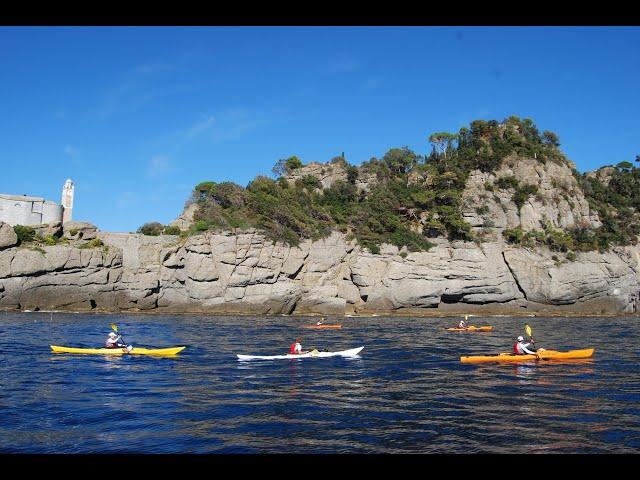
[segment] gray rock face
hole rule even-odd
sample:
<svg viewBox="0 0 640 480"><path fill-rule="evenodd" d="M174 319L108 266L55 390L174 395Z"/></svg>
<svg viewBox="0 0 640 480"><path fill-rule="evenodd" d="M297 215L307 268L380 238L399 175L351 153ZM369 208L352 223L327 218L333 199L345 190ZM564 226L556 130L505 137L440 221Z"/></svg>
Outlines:
<svg viewBox="0 0 640 480"><path fill-rule="evenodd" d="M548 161L543 164L534 159L508 157L500 169L493 173L472 172L468 180L463 196L463 216L477 232L483 227L494 230L499 233L502 229L521 226L523 230L541 230L542 222L549 221L553 227L562 229L582 225L598 228L601 224L597 212L591 210L588 203L571 172L569 166ZM537 195L530 196L520 210L512 199L514 189L500 189L494 186L492 192L485 187L493 185L498 178L513 176L522 184L535 185L538 189Z"/></svg>
<svg viewBox="0 0 640 480"><path fill-rule="evenodd" d="M295 183L295 181L309 175L318 179L324 188L328 188L337 181L348 181L347 171L344 164L338 162L334 163L317 163L313 162L294 170L284 177L291 183ZM377 177L373 174L362 169L359 169L357 178L355 182L356 188L360 191L369 191L372 185L377 181Z"/></svg>
<svg viewBox="0 0 640 480"><path fill-rule="evenodd" d="M36 232L36 234L43 238L47 236L60 237L62 233L62 222L55 222L55 223L39 225L34 225L33 227Z"/></svg>
<svg viewBox="0 0 640 480"><path fill-rule="evenodd" d="M0 222L0 250L11 247L15 246L17 243L17 236L12 226L4 222Z"/></svg>
<svg viewBox="0 0 640 480"><path fill-rule="evenodd" d="M609 313L633 311L633 298L640 290L640 247L624 247L605 254L580 252L576 261L553 260L551 252L512 248L501 241L481 244L441 240L428 252L402 253L395 246L383 246L380 254L371 254L337 232L318 242L306 241L295 247L272 243L253 229L235 232L208 233L183 239L173 236L153 237L135 234L97 233L105 248L82 249L71 246L44 247L44 253L24 247L3 249L0 253L0 308L88 310L152 310L172 312L250 313L259 314L316 314L393 313L414 315L459 312L514 313L525 312L562 312Z"/></svg>
<svg viewBox="0 0 640 480"><path fill-rule="evenodd" d="M70 221L63 224L63 237L72 240L91 240L97 238L97 227L87 222L82 222Z"/></svg>
<svg viewBox="0 0 640 480"><path fill-rule="evenodd" d="M176 226L182 230L188 230L194 222L194 215L197 210L198 206L196 203L190 203L185 206L182 213L169 225Z"/></svg>

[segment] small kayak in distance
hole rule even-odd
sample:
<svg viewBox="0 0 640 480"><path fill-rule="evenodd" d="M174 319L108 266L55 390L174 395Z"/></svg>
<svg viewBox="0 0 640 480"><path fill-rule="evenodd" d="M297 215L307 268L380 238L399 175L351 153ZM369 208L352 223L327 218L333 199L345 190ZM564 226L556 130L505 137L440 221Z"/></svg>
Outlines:
<svg viewBox="0 0 640 480"><path fill-rule="evenodd" d="M324 325L326 324L322 324L320 325L305 325L301 327L303 328L316 329L339 329L343 328L341 324L336 324L332 325L330 324Z"/></svg>
<svg viewBox="0 0 640 480"><path fill-rule="evenodd" d="M153 349L138 347L134 347L130 352L125 348L81 348L57 346L51 345L52 353L67 353L90 354L117 355L124 355L128 354L139 355L176 355L187 347L185 346L157 349Z"/></svg>
<svg viewBox="0 0 640 480"><path fill-rule="evenodd" d="M357 356L362 351L364 347L361 347L348 350L335 352L323 352L315 350L302 354L291 354L267 356L255 355L237 355L238 360L260 360L283 359L305 358L316 357L320 358L337 356L350 357Z"/></svg>
<svg viewBox="0 0 640 480"><path fill-rule="evenodd" d="M516 355L512 353L502 353L498 355L484 356L461 356L459 360L463 363L505 362L518 362L542 360L582 359L591 357L596 349L588 349L574 350L563 352L551 350L546 350L540 351L535 355Z"/></svg>
<svg viewBox="0 0 640 480"><path fill-rule="evenodd" d="M491 326L483 326L479 327L472 326L465 328L445 328L445 330L450 331L490 331L494 328Z"/></svg>

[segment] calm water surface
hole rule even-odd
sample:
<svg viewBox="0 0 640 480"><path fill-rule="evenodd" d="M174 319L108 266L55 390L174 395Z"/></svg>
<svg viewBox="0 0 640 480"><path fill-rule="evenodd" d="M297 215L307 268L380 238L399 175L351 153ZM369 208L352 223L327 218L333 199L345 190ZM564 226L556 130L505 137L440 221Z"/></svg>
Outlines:
<svg viewBox="0 0 640 480"><path fill-rule="evenodd" d="M312 453L593 452L640 452L640 383L638 345L640 318L474 318L474 324L492 324L492 333L451 333L442 329L458 321L451 318L343 318L343 330L302 330L299 326L313 322L309 318L104 315L29 313L0 313L0 451L46 453ZM458 356L510 350L514 336L522 334L525 321L531 325L538 345L557 350L596 347L594 359L573 362L511 365L462 365ZM117 323L128 342L141 346L189 346L180 356L169 358L51 354L48 345L93 346L102 342L112 321ZM338 350L366 346L360 357L238 362L235 354L284 354L297 335L305 346Z"/></svg>

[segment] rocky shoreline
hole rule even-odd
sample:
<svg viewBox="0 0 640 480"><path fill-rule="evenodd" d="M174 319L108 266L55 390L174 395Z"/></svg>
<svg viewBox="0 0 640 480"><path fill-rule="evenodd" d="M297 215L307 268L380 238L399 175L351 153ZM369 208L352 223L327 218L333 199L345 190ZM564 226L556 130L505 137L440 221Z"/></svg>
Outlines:
<svg viewBox="0 0 640 480"><path fill-rule="evenodd" d="M517 248L502 241L480 243L432 239L435 246L427 252L411 252L384 244L379 254L372 254L336 231L323 240L303 242L297 247L271 242L256 230L215 233L209 232L187 238L96 232L104 247L82 248L77 244L46 246L39 249L3 244L0 248L0 310L11 311L135 312L146 313L298 315L408 316L425 317L470 314L482 315L595 316L633 313L638 310L637 294L640 290L640 246L617 247L606 253L578 253L575 261L554 260L551 251Z"/></svg>

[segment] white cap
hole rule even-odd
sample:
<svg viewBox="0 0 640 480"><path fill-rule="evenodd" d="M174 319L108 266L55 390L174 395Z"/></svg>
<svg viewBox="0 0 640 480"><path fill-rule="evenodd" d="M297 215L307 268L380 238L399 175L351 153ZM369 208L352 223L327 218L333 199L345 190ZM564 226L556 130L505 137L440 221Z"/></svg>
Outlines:
<svg viewBox="0 0 640 480"><path fill-rule="evenodd" d="M520 342L524 340L524 337L522 336L518 336L517 338L517 342L518 341Z"/></svg>
<svg viewBox="0 0 640 480"><path fill-rule="evenodd" d="M111 332L107 335L111 338L115 338L118 336L113 332Z"/></svg>

